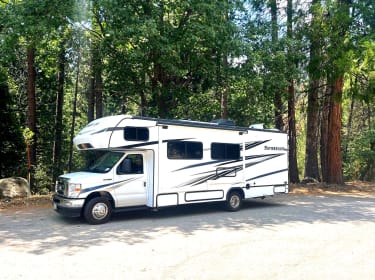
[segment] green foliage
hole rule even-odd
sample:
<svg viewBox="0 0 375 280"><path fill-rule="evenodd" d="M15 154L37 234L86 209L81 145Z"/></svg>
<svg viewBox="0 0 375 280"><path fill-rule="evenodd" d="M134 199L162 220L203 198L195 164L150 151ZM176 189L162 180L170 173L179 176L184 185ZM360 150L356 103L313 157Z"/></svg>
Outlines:
<svg viewBox="0 0 375 280"><path fill-rule="evenodd" d="M33 193L36 193L40 195L44 195L49 194L52 189L53 183L52 181L51 183L51 176L47 165L38 164L34 173L35 182L35 186L33 188Z"/></svg>
<svg viewBox="0 0 375 280"><path fill-rule="evenodd" d="M373 106L375 89L374 46L375 11L372 0L350 1L349 17L346 6L339 6L337 1L313 1L315 5L301 5L300 1L294 1L293 36L287 36L285 11L278 0L278 23L271 22L270 1L215 0L211 1L187 0L114 1L110 0L78 1L25 0L21 1L0 1L0 87L7 93L1 96L0 111L2 123L0 149L1 176L26 174L25 142L22 136L22 128L27 121L26 76L26 48L32 44L36 50L35 66L36 74L38 135L37 165L35 169L36 184L35 191L45 191L51 188L52 153L55 130L56 98L58 82L58 56L62 45L66 47L65 86L62 151L63 173L68 169L73 103L76 86L78 91L75 134L87 123L87 94L93 69L98 66L102 72L105 116L121 113L209 121L220 116L221 108L220 99L224 91L228 96L228 114L238 125L247 126L253 123L264 123L266 127L272 127L274 122L274 94L281 93L284 120L287 119L287 88L291 80L295 80L296 92L298 151L298 163L303 164L306 94L307 72L324 84L345 72L344 123L349 119L349 101L353 98L361 101L356 109L367 113L353 119L351 132L343 144L348 146L345 168L347 178L370 178L372 130L368 127L374 122ZM309 47L314 40L321 50L311 61ZM85 158L74 152L75 169L85 165ZM309 23L312 11L316 16L316 21ZM343 128L343 135L347 134L349 128Z"/></svg>
<svg viewBox="0 0 375 280"><path fill-rule="evenodd" d="M237 31L233 22L226 20L225 14L234 7L229 1L214 1L210 2L194 1L152 1L138 5L129 2L120 4L112 1L95 2L95 10L102 9L105 22L100 22L102 37L101 51L106 60L106 66L107 76L111 78L106 87L111 94L108 99L112 105L111 99L117 99L115 103L121 106L125 104L128 109L133 103L143 106L147 105L147 115L170 117L174 117L185 110L173 110L185 105L184 102L188 100L191 93L205 95L214 86L217 75L217 62L221 57L223 52L229 55L236 52L237 46L232 39Z"/></svg>
<svg viewBox="0 0 375 280"><path fill-rule="evenodd" d="M25 145L23 139L20 123L15 110L14 102L8 88L8 78L5 70L0 66L0 144L0 178L15 176L17 175L24 176L25 174L23 166L26 166L26 162Z"/></svg>
<svg viewBox="0 0 375 280"><path fill-rule="evenodd" d="M351 179L357 179L369 181L375 181L375 129L369 129L364 131L349 143L348 154L348 158L345 162L345 166L344 170L346 178Z"/></svg>

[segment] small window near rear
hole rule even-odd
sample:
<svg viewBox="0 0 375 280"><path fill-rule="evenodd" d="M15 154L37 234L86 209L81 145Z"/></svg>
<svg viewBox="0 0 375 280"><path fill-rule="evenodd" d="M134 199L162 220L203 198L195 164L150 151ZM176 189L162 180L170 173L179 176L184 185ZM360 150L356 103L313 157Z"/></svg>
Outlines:
<svg viewBox="0 0 375 280"><path fill-rule="evenodd" d="M240 145L238 144L224 143L212 143L211 146L211 158L214 159L222 160L235 159L240 159Z"/></svg>

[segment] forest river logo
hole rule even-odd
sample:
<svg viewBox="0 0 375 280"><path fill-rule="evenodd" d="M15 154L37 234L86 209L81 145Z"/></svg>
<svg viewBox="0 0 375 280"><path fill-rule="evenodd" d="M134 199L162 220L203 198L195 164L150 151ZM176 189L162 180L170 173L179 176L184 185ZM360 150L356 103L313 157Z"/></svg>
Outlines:
<svg viewBox="0 0 375 280"><path fill-rule="evenodd" d="M264 146L265 151L266 150L279 151L288 151L288 149L284 147L270 146Z"/></svg>

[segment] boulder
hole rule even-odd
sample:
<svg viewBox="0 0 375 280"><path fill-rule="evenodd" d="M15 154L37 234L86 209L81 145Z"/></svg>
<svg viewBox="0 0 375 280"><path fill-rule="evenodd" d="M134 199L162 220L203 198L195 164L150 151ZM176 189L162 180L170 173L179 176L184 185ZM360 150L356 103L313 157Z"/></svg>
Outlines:
<svg viewBox="0 0 375 280"><path fill-rule="evenodd" d="M28 193L28 182L26 179L19 177L10 177L12 178L8 178L0 179L0 198L17 198L26 197Z"/></svg>

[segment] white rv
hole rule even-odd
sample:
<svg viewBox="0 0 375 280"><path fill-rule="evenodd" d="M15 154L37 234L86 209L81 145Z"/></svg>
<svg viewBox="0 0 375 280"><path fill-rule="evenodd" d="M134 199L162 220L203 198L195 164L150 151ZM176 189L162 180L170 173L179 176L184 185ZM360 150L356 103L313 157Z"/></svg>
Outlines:
<svg viewBox="0 0 375 280"><path fill-rule="evenodd" d="M65 216L83 216L88 223L95 224L107 222L112 212L145 208L154 209L162 207L187 204L224 201L228 210L233 211L239 210L243 199L258 198L288 192L288 149L287 134L279 131L263 129L258 126L251 128L240 127L223 122L210 123L185 120L170 120L122 115L118 115L95 120L87 125L73 140L78 150L92 150L100 152L100 156L85 171L61 175L56 184L56 192L53 197L53 205L55 210Z"/></svg>

